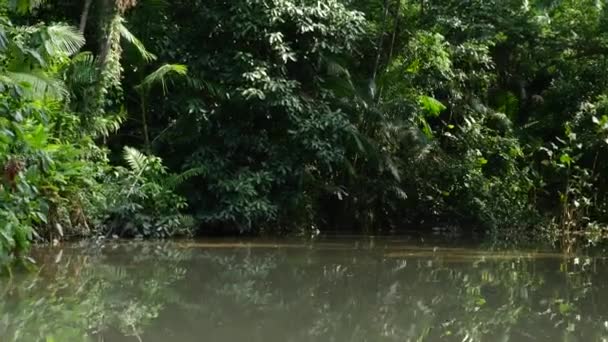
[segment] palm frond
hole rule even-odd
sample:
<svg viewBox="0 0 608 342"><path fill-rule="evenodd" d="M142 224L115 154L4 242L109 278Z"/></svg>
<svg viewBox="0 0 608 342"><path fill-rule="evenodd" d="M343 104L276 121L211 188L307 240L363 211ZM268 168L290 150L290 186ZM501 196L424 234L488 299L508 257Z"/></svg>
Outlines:
<svg viewBox="0 0 608 342"><path fill-rule="evenodd" d="M174 175L165 179L163 186L169 189L174 189L188 180L194 177L200 176L205 174L208 172L208 168L204 167L198 167L196 168L189 169L179 174Z"/></svg>
<svg viewBox="0 0 608 342"><path fill-rule="evenodd" d="M166 79L169 75L174 74L181 76L185 76L187 73L187 68L185 65L177 64L165 64L160 67L148 75L144 79L140 84L136 86L136 89L141 90L145 90L149 89L152 85L157 83L161 83L163 92L166 92Z"/></svg>
<svg viewBox="0 0 608 342"><path fill-rule="evenodd" d="M379 159L381 155L379 152L375 142L366 135L361 133L358 129L352 126L347 129L347 131L355 143L357 150L361 153L374 160Z"/></svg>
<svg viewBox="0 0 608 342"><path fill-rule="evenodd" d="M25 72L12 71L6 72L4 79L15 85L18 85L22 87L26 90L26 94L35 99L40 99L48 96L57 99L62 99L68 96L68 92L63 82L46 74L43 70L34 70L32 71L23 71Z"/></svg>
<svg viewBox="0 0 608 342"><path fill-rule="evenodd" d="M47 62L38 51L33 49L27 48L22 48L21 53L26 56L33 58L38 64L39 66L44 67L47 65ZM20 60L15 59L17 60L12 61L12 67L17 67L21 62L22 64L20 65L27 65L28 61L22 59Z"/></svg>
<svg viewBox="0 0 608 342"><path fill-rule="evenodd" d="M322 60L326 70L326 80L325 78L326 86L340 97L349 98L357 97L356 90L349 70L337 60L332 58L323 57Z"/></svg>
<svg viewBox="0 0 608 342"><path fill-rule="evenodd" d="M395 181L400 182L401 180L401 174L399 169L393 160L389 157L386 157L384 163L391 176L392 176Z"/></svg>
<svg viewBox="0 0 608 342"><path fill-rule="evenodd" d="M148 61L152 61L156 59L156 56L147 50L143 43L129 31L129 29L124 25L125 21L122 17L118 17L116 21L116 28L119 32L122 38L133 45L140 54L144 60Z"/></svg>
<svg viewBox="0 0 608 342"><path fill-rule="evenodd" d="M396 196L400 199L402 200L406 200L408 199L408 195L407 194L401 187L397 186L392 186L391 189Z"/></svg>
<svg viewBox="0 0 608 342"><path fill-rule="evenodd" d="M351 75L349 70L338 62L332 59L327 59L326 57L325 61L327 70L327 73L331 76L342 78L348 81L349 82L351 82Z"/></svg>
<svg viewBox="0 0 608 342"><path fill-rule="evenodd" d="M147 168L148 164L148 157L137 149L126 146L123 149L123 157L125 161L129 166L133 172L140 174Z"/></svg>
<svg viewBox="0 0 608 342"><path fill-rule="evenodd" d="M117 132L124 119L125 114L121 112L119 113L101 116L95 116L92 121L90 130L94 136L99 136L108 137L112 133Z"/></svg>
<svg viewBox="0 0 608 342"><path fill-rule="evenodd" d="M95 56L89 52L84 52L78 54L72 58L72 63L69 71L69 75L68 79L71 86L78 86L89 85L94 83L98 76L98 72L96 60Z"/></svg>
<svg viewBox="0 0 608 342"><path fill-rule="evenodd" d="M46 28L46 39L44 42L45 51L51 56L64 55L72 56L79 51L85 43L85 39L76 27L64 24L55 24Z"/></svg>
<svg viewBox="0 0 608 342"><path fill-rule="evenodd" d="M4 51L7 47L9 43L4 26L0 22L0 50Z"/></svg>

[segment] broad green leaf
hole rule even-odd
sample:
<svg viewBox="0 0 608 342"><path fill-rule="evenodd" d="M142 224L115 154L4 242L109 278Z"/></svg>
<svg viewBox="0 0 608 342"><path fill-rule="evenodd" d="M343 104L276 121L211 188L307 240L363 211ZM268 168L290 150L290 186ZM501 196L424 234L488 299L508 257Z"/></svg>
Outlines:
<svg viewBox="0 0 608 342"><path fill-rule="evenodd" d="M572 306L570 304L566 303L560 303L559 305L559 309L560 313L564 315L568 313L572 310Z"/></svg>
<svg viewBox="0 0 608 342"><path fill-rule="evenodd" d="M425 112L425 114L430 116L437 117L442 111L446 109L446 107L439 101L431 97L422 95L423 96L419 96L419 100L421 105Z"/></svg>
<svg viewBox="0 0 608 342"><path fill-rule="evenodd" d="M430 126L427 121L423 118L420 118L420 122L422 126L422 130L424 134L428 139L432 139L434 135L432 130Z"/></svg>

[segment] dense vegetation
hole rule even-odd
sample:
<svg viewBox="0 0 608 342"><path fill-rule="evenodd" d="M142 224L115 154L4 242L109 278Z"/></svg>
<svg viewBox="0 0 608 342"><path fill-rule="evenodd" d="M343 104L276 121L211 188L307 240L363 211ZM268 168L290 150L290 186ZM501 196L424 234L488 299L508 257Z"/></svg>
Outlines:
<svg viewBox="0 0 608 342"><path fill-rule="evenodd" d="M270 232L343 229L369 231L455 226L486 232L503 239L548 237L561 242L602 235L608 222L608 185L602 175L608 171L608 53L608 11L602 1L590 0L143 0L87 0L82 3L71 1L1 0L0 39L0 163L3 175L0 187L0 257L11 258L25 250L32 241L96 235L163 237L179 234Z"/></svg>

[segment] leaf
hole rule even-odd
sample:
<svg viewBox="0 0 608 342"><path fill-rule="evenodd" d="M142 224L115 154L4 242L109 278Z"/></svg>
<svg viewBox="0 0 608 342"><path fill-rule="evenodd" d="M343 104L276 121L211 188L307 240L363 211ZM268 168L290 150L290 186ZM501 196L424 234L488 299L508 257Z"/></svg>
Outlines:
<svg viewBox="0 0 608 342"><path fill-rule="evenodd" d="M396 165L394 163L390 158L387 158L386 161L386 165L390 173L394 179L395 181L399 182L401 181L400 172Z"/></svg>
<svg viewBox="0 0 608 342"><path fill-rule="evenodd" d="M185 65L177 64L164 64L156 70L151 73L147 76L144 79L140 84L136 86L136 89L141 90L148 90L153 85L160 82L164 93L166 93L166 79L170 74L175 74L179 76L183 76L187 75L187 68Z"/></svg>
<svg viewBox="0 0 608 342"><path fill-rule="evenodd" d="M571 165L572 160L570 156L566 153L560 156L560 162L569 166Z"/></svg>
<svg viewBox="0 0 608 342"><path fill-rule="evenodd" d="M88 86L94 83L98 76L98 72L96 63L96 59L91 52L84 52L76 55L72 58L72 64L69 73L67 77L69 83L71 87L79 86L84 87Z"/></svg>
<svg viewBox="0 0 608 342"><path fill-rule="evenodd" d="M419 59L414 59L406 69L406 72L411 73L416 73L418 72L420 68L420 64L421 64Z"/></svg>
<svg viewBox="0 0 608 342"><path fill-rule="evenodd" d="M43 4L46 0L10 0L9 3L9 8L12 10L17 12L21 14L24 14L29 12Z"/></svg>
<svg viewBox="0 0 608 342"><path fill-rule="evenodd" d="M495 102L494 106L497 111L505 114L509 120L516 120L519 110L520 106L520 102L518 98L512 92L508 91L500 91L495 97L494 102Z"/></svg>
<svg viewBox="0 0 608 342"><path fill-rule="evenodd" d="M10 246L14 244L14 240L12 236L9 235L7 231L9 229L5 229L8 227L3 227L5 228L4 230L0 230L0 237L4 239L4 245ZM9 226L10 228L10 225Z"/></svg>
<svg viewBox="0 0 608 342"><path fill-rule="evenodd" d="M432 139L434 135L433 136L433 132L430 126L426 120L424 118L420 117L420 122L422 126L422 130L424 134L428 139Z"/></svg>
<svg viewBox="0 0 608 342"><path fill-rule="evenodd" d="M174 189L191 178L203 175L208 172L208 168L204 166L200 167L189 169L179 174L170 176L166 178L162 184L165 187L169 189Z"/></svg>
<svg viewBox="0 0 608 342"><path fill-rule="evenodd" d="M147 50L143 43L129 31L127 27L124 25L125 21L122 17L118 16L116 20L115 24L122 38L133 45L137 50L145 61L151 61L156 60L156 56Z"/></svg>
<svg viewBox="0 0 608 342"><path fill-rule="evenodd" d="M431 97L422 95L420 96L419 97L419 101L428 116L429 115L435 117L439 116L439 115L442 111L446 109L446 107L439 101Z"/></svg>
<svg viewBox="0 0 608 342"><path fill-rule="evenodd" d="M57 223L56 222L55 227L60 237L63 237L64 235L63 228L61 224Z"/></svg>
<svg viewBox="0 0 608 342"><path fill-rule="evenodd" d="M572 310L572 306L570 304L566 303L560 303L559 306L559 312L564 315L566 314Z"/></svg>
<svg viewBox="0 0 608 342"><path fill-rule="evenodd" d="M22 51L26 53L26 55L28 55L35 59L41 67L43 67L47 64L43 57L42 57L38 51L34 50L35 49L24 48Z"/></svg>
<svg viewBox="0 0 608 342"><path fill-rule="evenodd" d="M29 133L24 137L25 142L29 144L32 148L39 149L43 149L47 143L48 135L44 125L40 124L36 126L33 132Z"/></svg>
<svg viewBox="0 0 608 342"><path fill-rule="evenodd" d="M125 146L123 150L123 157L131 169L133 171L137 173L142 173L147 167L149 162L148 157L136 149L131 147Z"/></svg>
<svg viewBox="0 0 608 342"><path fill-rule="evenodd" d="M44 42L44 46L47 53L52 56L62 55L64 54L70 56L76 54L85 43L85 38L78 30L78 29L70 25L64 24L54 24L46 28L46 34L47 38Z"/></svg>
<svg viewBox="0 0 608 342"><path fill-rule="evenodd" d="M6 72L6 80L10 80L12 84L24 87L28 96L35 99L40 99L47 96L58 99L63 99L69 94L63 82L46 74L43 70L32 70L30 71L19 72L15 71Z"/></svg>
<svg viewBox="0 0 608 342"><path fill-rule="evenodd" d="M34 221L35 219L37 223L43 222L41 223L47 223L47 217L44 213L37 211L36 211L32 213L32 216L34 216Z"/></svg>
<svg viewBox="0 0 608 342"><path fill-rule="evenodd" d="M0 50L4 50L7 48L9 41L6 35L6 32L3 25L0 25Z"/></svg>

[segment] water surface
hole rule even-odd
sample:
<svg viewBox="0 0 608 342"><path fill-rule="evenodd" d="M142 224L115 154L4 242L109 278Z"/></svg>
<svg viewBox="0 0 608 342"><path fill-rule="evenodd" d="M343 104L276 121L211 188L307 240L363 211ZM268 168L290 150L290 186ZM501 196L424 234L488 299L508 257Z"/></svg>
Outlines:
<svg viewBox="0 0 608 342"><path fill-rule="evenodd" d="M184 341L258 341L262 342L307 341L608 341L608 263L604 258L543 252L489 251L477 248L447 248L395 238L332 237L313 240L226 240L155 242L116 242L90 243L38 248L33 252L40 268L33 273L19 272L11 279L0 279L0 341L43 341L47 342L96 341Z"/></svg>

